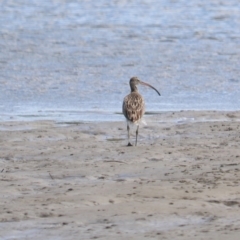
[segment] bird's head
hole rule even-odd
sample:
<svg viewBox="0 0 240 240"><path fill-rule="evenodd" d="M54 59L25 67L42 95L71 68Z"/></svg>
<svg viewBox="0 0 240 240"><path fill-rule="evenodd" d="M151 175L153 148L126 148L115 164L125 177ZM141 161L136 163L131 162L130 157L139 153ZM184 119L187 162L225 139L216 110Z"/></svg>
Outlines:
<svg viewBox="0 0 240 240"><path fill-rule="evenodd" d="M161 95L158 90L149 84L142 81L137 78L139 77L132 77L130 80L129 84L130 84L131 89L132 93L133 91L137 91L137 89L136 85L140 84L143 85L147 86L153 89L160 95Z"/></svg>
<svg viewBox="0 0 240 240"><path fill-rule="evenodd" d="M130 83L129 81L130 86L133 85L141 84L140 83L141 81L137 78L139 77L133 77L130 79Z"/></svg>

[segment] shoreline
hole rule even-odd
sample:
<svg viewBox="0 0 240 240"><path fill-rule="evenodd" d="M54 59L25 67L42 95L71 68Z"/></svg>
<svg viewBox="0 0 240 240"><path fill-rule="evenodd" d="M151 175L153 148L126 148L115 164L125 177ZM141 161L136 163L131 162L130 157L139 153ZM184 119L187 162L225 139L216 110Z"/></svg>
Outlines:
<svg viewBox="0 0 240 240"><path fill-rule="evenodd" d="M180 112L170 112L146 116L147 126L140 126L138 147L127 147L127 134L125 121L117 122L86 122L68 124L51 121L11 122L0 122L1 137L0 170L1 190L0 203L0 237L4 239L40 239L44 238L53 239L105 239L144 239L148 238L159 239L222 239L238 240L240 232L240 219L239 215L240 199L239 185L240 173L240 111L184 111ZM134 133L130 136L134 139Z"/></svg>
<svg viewBox="0 0 240 240"><path fill-rule="evenodd" d="M32 114L28 112L13 115L9 114L2 114L0 119L0 123L9 122L23 122L44 121L67 122L107 122L120 122L125 119L122 112L102 111L79 111L75 110L67 111L66 110L62 111L55 111L47 111L45 112L39 111L36 113ZM215 113L238 113L240 110L204 110L197 109L193 110L173 110L151 111L146 111L144 116L149 117L159 115L165 115L169 113L174 113L182 115L182 113L189 115L190 114L195 113L199 114L204 113L211 116Z"/></svg>

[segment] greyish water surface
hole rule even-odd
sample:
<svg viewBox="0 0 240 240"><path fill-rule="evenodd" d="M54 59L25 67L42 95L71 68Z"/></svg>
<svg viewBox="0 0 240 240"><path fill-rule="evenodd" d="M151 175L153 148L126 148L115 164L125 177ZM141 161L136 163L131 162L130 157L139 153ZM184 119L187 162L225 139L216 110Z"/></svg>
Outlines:
<svg viewBox="0 0 240 240"><path fill-rule="evenodd" d="M239 87L240 77L240 0L196 0L192 1L184 0L137 0L133 1L121 0L110 1L102 0L95 1L59 0L12 0L6 1L0 0L0 120L19 119L27 119L84 120L88 121L107 120L122 120L122 116L114 113L121 112L122 99L129 91L128 81L131 76L136 76L156 87L162 93L161 98L151 89L141 87L140 90L146 100L147 110L159 112L168 110L199 109L233 110L240 109Z"/></svg>

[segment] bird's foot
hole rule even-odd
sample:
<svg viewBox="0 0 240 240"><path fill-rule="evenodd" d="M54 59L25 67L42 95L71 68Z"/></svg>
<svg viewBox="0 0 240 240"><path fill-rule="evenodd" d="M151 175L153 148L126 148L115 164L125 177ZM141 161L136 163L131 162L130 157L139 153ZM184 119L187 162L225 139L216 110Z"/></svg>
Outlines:
<svg viewBox="0 0 240 240"><path fill-rule="evenodd" d="M129 142L127 146L134 146Z"/></svg>

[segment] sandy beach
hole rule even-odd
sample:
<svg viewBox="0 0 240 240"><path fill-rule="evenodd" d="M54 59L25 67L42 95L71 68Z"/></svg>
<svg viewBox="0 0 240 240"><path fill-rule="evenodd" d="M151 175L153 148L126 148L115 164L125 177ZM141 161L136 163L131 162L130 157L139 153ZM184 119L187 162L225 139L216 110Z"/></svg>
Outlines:
<svg viewBox="0 0 240 240"><path fill-rule="evenodd" d="M138 147L127 147L126 128L125 122L114 122L90 123L76 122L68 123L48 121L16 122L0 122L1 135L0 168L0 239L6 240L13 239L155 239L240 239L240 190L239 186L240 172L240 112L188 111L180 112L167 112L146 117L148 125L140 128L139 143Z"/></svg>

